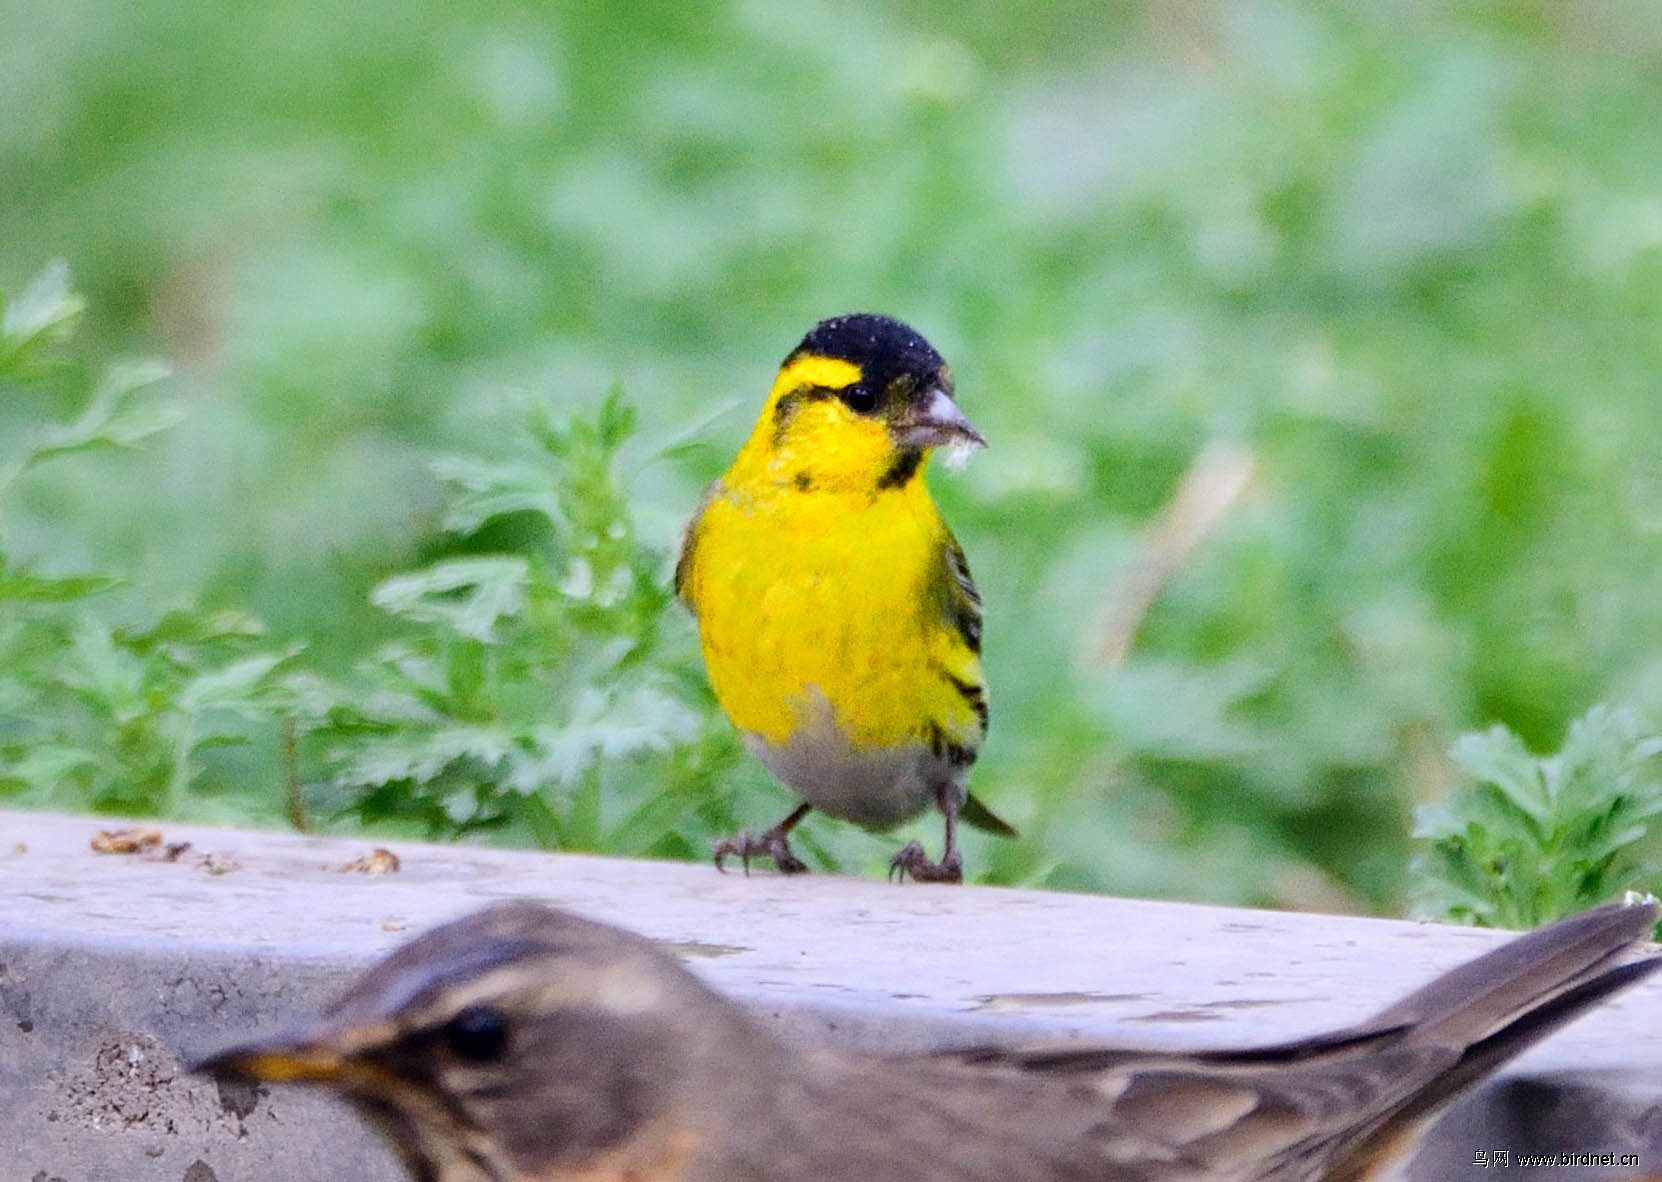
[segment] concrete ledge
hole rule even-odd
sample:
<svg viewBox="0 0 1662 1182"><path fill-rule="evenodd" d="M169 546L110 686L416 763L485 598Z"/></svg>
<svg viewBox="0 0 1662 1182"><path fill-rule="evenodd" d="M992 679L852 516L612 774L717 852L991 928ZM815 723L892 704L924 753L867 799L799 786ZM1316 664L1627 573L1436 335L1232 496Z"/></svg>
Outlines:
<svg viewBox="0 0 1662 1182"><path fill-rule="evenodd" d="M88 842L106 820L0 811L0 1145L0 1182L284 1182L317 1177L399 1182L393 1162L349 1113L300 1089L238 1094L180 1073L179 1061L314 1009L355 972L416 932L497 899L525 894L669 942L699 972L791 1036L893 1051L1017 1037L1073 1036L1170 1048L1279 1040L1352 1022L1505 938L1500 933L1382 920L1259 912L1026 891L907 886L841 878L720 875L707 866L392 843L402 868L379 876L343 869L372 843L165 825L165 841L191 843L178 857L93 853ZM1414 1164L1414 1178L1467 1177L1477 1151L1639 1153L1644 1169L1530 1170L1532 1179L1662 1176L1662 981L1651 980L1556 1036L1447 1115Z"/></svg>

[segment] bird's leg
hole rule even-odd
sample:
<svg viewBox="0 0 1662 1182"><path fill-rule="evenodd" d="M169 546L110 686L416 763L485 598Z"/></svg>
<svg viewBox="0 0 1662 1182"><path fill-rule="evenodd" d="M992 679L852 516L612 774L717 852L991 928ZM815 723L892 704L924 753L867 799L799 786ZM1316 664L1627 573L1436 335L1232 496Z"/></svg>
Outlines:
<svg viewBox="0 0 1662 1182"><path fill-rule="evenodd" d="M778 871L786 875L808 872L809 867L795 855L788 845L787 835L812 808L804 802L776 825L754 837L743 829L733 837L716 842L713 848L714 861L718 870L724 870L724 857L731 855L739 857L748 876L750 859L755 856L766 856L772 858Z"/></svg>
<svg viewBox="0 0 1662 1182"><path fill-rule="evenodd" d="M948 784L937 789L937 801L945 820L945 833L943 857L939 863L932 862L926 855L921 844L914 840L901 849L890 862L890 878L904 881L908 875L916 882L962 883L962 861L956 847L956 831L959 808L958 795L955 786Z"/></svg>

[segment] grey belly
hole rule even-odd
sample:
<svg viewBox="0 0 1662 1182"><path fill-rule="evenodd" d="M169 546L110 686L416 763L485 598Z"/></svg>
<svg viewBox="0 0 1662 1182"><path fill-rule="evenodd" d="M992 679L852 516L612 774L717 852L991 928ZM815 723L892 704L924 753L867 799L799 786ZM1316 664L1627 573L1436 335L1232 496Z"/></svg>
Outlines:
<svg viewBox="0 0 1662 1182"><path fill-rule="evenodd" d="M965 795L965 768L954 767L932 753L924 741L883 748L854 749L837 726L829 702L816 693L817 701L802 712L802 723L785 743L771 743L751 731L742 735L747 748L780 780L814 808L874 830L885 830L917 816L935 804L939 787L949 787L961 805Z"/></svg>

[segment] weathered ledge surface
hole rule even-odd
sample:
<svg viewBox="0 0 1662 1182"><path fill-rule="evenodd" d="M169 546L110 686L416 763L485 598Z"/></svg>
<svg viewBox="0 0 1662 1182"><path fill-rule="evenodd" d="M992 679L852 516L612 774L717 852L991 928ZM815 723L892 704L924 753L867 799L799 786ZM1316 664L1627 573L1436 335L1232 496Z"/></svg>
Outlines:
<svg viewBox="0 0 1662 1182"><path fill-rule="evenodd" d="M707 866L392 843L402 869L377 876L342 869L372 843L169 824L166 841L191 843L177 858L93 853L88 842L109 820L0 810L0 1182L300 1182L307 1179L399 1180L391 1159L347 1111L302 1090L236 1094L181 1073L180 1060L290 1019L318 1005L356 971L418 931L499 898L527 895L644 932L673 946L695 969L791 1036L893 1050L978 1042L999 1036L1074 1036L1167 1047L1288 1039L1362 1018L1437 973L1505 939L1500 933L1395 921L1262 912L1018 890L903 886L837 877L719 874ZM1651 980L1554 1037L1448 1115L1424 1144L1411 1175L1427 1182L1475 1175L1478 1151L1511 1154L1546 1152L1638 1154L1642 1168L1529 1169L1532 1179L1662 1177L1662 981Z"/></svg>

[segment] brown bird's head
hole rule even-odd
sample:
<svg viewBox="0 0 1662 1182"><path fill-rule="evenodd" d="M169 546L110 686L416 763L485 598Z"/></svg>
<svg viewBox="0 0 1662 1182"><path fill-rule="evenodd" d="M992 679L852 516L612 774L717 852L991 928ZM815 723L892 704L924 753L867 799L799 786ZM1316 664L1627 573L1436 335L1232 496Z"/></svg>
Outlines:
<svg viewBox="0 0 1662 1182"><path fill-rule="evenodd" d="M422 935L376 966L314 1021L293 1031L219 1052L196 1067L213 1075L322 1085L345 1095L379 1126L419 1182L527 1182L605 1163L632 1177L651 1178L697 1147L677 1118L711 1040L750 1036L738 1014L646 939L522 900L496 905Z"/></svg>

